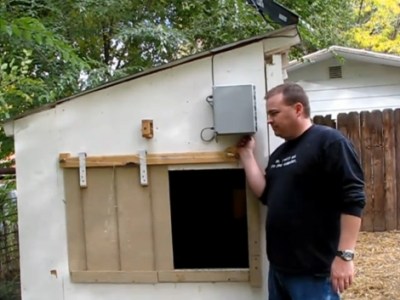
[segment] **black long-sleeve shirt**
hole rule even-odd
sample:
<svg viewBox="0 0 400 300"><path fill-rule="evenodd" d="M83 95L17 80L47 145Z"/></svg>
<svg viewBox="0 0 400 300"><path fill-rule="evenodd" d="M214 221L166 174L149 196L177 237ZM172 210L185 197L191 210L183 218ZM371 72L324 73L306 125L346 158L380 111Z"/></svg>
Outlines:
<svg viewBox="0 0 400 300"><path fill-rule="evenodd" d="M260 200L268 206L266 227L267 239L267 252L270 263L276 268L281 271L299 274L329 275L331 265L338 247L340 232L340 214L347 214L360 217L365 204L364 183L363 172L356 153L351 142L338 131L325 126L313 125L297 139L284 142L271 156L266 171L266 187Z"/></svg>

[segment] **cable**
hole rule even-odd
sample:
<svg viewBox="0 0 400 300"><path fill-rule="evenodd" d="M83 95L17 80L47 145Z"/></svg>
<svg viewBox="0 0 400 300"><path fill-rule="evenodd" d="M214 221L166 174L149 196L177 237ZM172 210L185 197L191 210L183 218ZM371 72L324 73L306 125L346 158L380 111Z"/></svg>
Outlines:
<svg viewBox="0 0 400 300"><path fill-rule="evenodd" d="M210 142L215 139L217 134L216 133L214 129L214 127L206 127L201 130L200 137L202 141L206 142ZM212 107L214 106L213 97L213 95L210 95L206 97L205 101ZM213 131L213 133L211 137L207 139L204 136L204 132L207 130Z"/></svg>
<svg viewBox="0 0 400 300"><path fill-rule="evenodd" d="M213 96L211 95L209 96L207 96L206 99L205 99L208 104L213 107L214 103L213 102Z"/></svg>
<svg viewBox="0 0 400 300"><path fill-rule="evenodd" d="M216 133L214 129L214 127L206 127L201 130L200 137L202 141L206 142L210 142L215 139L217 134ZM204 137L204 132L207 130L213 131L213 133L211 137L207 139L205 138Z"/></svg>

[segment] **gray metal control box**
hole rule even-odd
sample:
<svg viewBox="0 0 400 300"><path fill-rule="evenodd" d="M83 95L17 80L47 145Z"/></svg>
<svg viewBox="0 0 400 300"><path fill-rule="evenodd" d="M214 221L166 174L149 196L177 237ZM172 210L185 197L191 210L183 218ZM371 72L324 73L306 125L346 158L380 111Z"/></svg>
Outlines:
<svg viewBox="0 0 400 300"><path fill-rule="evenodd" d="M254 134L257 130L256 103L255 86L251 84L246 84L244 85L216 86L213 87L213 106L214 128L217 135L231 134Z"/></svg>

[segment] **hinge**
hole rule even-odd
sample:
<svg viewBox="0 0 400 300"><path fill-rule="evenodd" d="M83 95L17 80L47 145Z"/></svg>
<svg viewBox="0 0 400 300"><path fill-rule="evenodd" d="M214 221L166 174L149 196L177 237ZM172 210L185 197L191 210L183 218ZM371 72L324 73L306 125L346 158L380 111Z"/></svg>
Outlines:
<svg viewBox="0 0 400 300"><path fill-rule="evenodd" d="M148 178L147 165L147 161L146 157L147 155L147 151L145 150L140 150L139 153L140 171L140 184L143 186L147 186L148 184Z"/></svg>
<svg viewBox="0 0 400 300"><path fill-rule="evenodd" d="M81 188L85 188L87 187L87 183L86 164L86 153L82 152L78 154L79 158L79 174L80 186Z"/></svg>

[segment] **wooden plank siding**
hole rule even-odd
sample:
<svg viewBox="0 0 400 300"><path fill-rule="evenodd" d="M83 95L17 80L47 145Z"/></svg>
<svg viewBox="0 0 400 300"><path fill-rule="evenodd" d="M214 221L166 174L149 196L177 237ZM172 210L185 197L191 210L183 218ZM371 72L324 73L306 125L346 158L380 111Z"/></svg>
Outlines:
<svg viewBox="0 0 400 300"><path fill-rule="evenodd" d="M372 232L374 231L373 219L374 221L374 203L373 198L374 196L372 186L373 188L373 175L371 165L372 167L372 156L371 137L369 134L369 129L367 124L371 123L372 116L370 112L366 111L360 113L361 137L361 160L364 171L366 200L367 199L366 205L364 209L363 215L362 230Z"/></svg>
<svg viewBox="0 0 400 300"><path fill-rule="evenodd" d="M168 166L164 165L148 166L149 186L140 186L139 169L134 163L126 166L108 166L111 157L106 157L106 166L95 165L87 168L87 187L83 188L79 186L79 168L64 167L64 184L66 203L69 266L72 282L129 283L185 282L222 282L237 281L248 282L252 286L258 287L262 285L261 255L259 205L248 189L239 195L246 200L248 227L249 269L217 269L213 270L195 269L182 270L174 268L174 255L173 251Z"/></svg>
<svg viewBox="0 0 400 300"><path fill-rule="evenodd" d="M70 270L73 279L84 282L91 279L90 275L81 275L86 272L93 275L92 282L102 282L107 279L113 278L110 274L114 272L124 272L133 283L142 280L146 283L151 278L158 278L155 272L153 277L148 276L155 269L152 209L150 197L150 188L141 186L133 183L139 182L137 167L127 167L109 168L87 168L88 188L83 189L79 187L79 174L77 169L65 169L64 176L67 211L67 224ZM110 271L105 276L104 271ZM117 281L119 276L113 276ZM141 276L141 272L146 275Z"/></svg>
<svg viewBox="0 0 400 300"><path fill-rule="evenodd" d="M400 109L398 109L394 111L394 117L395 145L395 160L394 164L396 169L395 183L395 187L397 194L397 229L400 229L400 124Z"/></svg>
<svg viewBox="0 0 400 300"><path fill-rule="evenodd" d="M316 124L326 125L338 129L351 140L358 154L359 154L365 177L365 189L367 202L362 219L362 231L386 231L400 229L400 113L400 109L386 109L381 111L377 110L370 111L343 113L339 114L335 125L335 120L329 120L331 116L315 116L312 121Z"/></svg>
<svg viewBox="0 0 400 300"><path fill-rule="evenodd" d="M395 126L394 119L394 114L393 110L387 109L383 111L383 122L384 160L384 177L385 202L385 213L384 213L386 220L386 230L393 230L397 229L397 201L396 178L396 168L395 155L396 151L395 146L395 139L394 130Z"/></svg>

